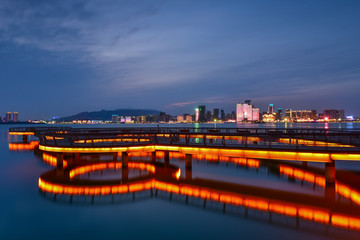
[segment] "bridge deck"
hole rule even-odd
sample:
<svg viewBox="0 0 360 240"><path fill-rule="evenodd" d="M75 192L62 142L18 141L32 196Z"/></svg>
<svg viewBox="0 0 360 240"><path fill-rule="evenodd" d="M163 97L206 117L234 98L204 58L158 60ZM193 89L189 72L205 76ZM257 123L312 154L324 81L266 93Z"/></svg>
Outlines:
<svg viewBox="0 0 360 240"><path fill-rule="evenodd" d="M39 128L13 128L9 129L10 134L32 133L40 139L40 149L45 151L64 152L85 152L89 153L110 152L121 152L137 148L146 151L164 150L181 151L185 153L191 152L205 154L212 154L258 158L283 159L291 160L328 162L334 160L360 160L360 130L336 129L278 129L256 128L143 128L60 128L41 127Z"/></svg>

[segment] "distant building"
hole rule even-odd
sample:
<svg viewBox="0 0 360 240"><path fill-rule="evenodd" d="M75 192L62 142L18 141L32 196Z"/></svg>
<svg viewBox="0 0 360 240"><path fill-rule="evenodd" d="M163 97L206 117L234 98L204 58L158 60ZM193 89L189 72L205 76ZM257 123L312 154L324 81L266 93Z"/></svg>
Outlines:
<svg viewBox="0 0 360 240"><path fill-rule="evenodd" d="M250 105L246 103L238 103L236 106L236 120L237 122L246 121L252 121L252 105Z"/></svg>
<svg viewBox="0 0 360 240"><path fill-rule="evenodd" d="M336 110L330 109L326 109L323 111L323 115L324 119L327 118L330 120L344 120L345 118L345 114L344 110Z"/></svg>
<svg viewBox="0 0 360 240"><path fill-rule="evenodd" d="M318 119L317 115L317 111L315 110L311 110L311 119L315 119L314 120Z"/></svg>
<svg viewBox="0 0 360 240"><path fill-rule="evenodd" d="M225 112L222 108L221 111L221 120L223 121L227 120L225 119L226 117L225 116Z"/></svg>
<svg viewBox="0 0 360 240"><path fill-rule="evenodd" d="M272 112L274 113L268 114L270 113L264 113L262 116L262 121L265 122L275 122L276 120L276 113Z"/></svg>
<svg viewBox="0 0 360 240"><path fill-rule="evenodd" d="M277 120L281 121L283 118L283 109L282 108L278 108L277 115L276 114Z"/></svg>
<svg viewBox="0 0 360 240"><path fill-rule="evenodd" d="M207 111L206 114L206 120L204 121L211 121L212 119L212 115L211 111Z"/></svg>
<svg viewBox="0 0 360 240"><path fill-rule="evenodd" d="M180 115L178 115L177 118L177 122L184 122L184 117Z"/></svg>
<svg viewBox="0 0 360 240"><path fill-rule="evenodd" d="M13 120L14 122L18 122L19 120L18 116L18 112L13 112Z"/></svg>
<svg viewBox="0 0 360 240"><path fill-rule="evenodd" d="M199 122L200 116L199 108L196 108L195 111L195 119L192 121Z"/></svg>
<svg viewBox="0 0 360 240"><path fill-rule="evenodd" d="M234 111L232 111L230 115L230 119L235 120L236 120L236 112Z"/></svg>
<svg viewBox="0 0 360 240"><path fill-rule="evenodd" d="M202 105L198 107L199 111L199 120L197 121L201 122L205 122L207 121L206 116L206 106L204 105Z"/></svg>
<svg viewBox="0 0 360 240"><path fill-rule="evenodd" d="M317 119L317 115L316 110L298 110L286 109L285 114L285 120L288 121L312 121Z"/></svg>
<svg viewBox="0 0 360 240"><path fill-rule="evenodd" d="M164 112L160 112L159 117L159 121L162 122L166 122L166 113Z"/></svg>
<svg viewBox="0 0 360 240"><path fill-rule="evenodd" d="M269 104L268 109L268 114L270 114L274 113L274 105L273 104Z"/></svg>
<svg viewBox="0 0 360 240"><path fill-rule="evenodd" d="M189 123L193 121L192 118L192 116L191 115L187 115L186 114L185 121Z"/></svg>
<svg viewBox="0 0 360 240"><path fill-rule="evenodd" d="M237 122L246 121L259 121L260 119L260 112L259 108L254 108L252 104L251 106L251 100L246 100L246 103L238 103L236 106L236 120Z"/></svg>
<svg viewBox="0 0 360 240"><path fill-rule="evenodd" d="M115 115L112 115L112 122L116 123L114 122L120 122L120 118L117 114L113 114Z"/></svg>
<svg viewBox="0 0 360 240"><path fill-rule="evenodd" d="M285 116L286 120L290 120L292 115L292 109L286 109L285 112Z"/></svg>
<svg viewBox="0 0 360 240"><path fill-rule="evenodd" d="M213 119L211 120L216 121L214 120L219 121L221 119L220 112L221 111L217 108L216 107L213 111Z"/></svg>
<svg viewBox="0 0 360 240"><path fill-rule="evenodd" d="M11 115L12 113L11 112L7 112L5 118L5 122L11 122Z"/></svg>
<svg viewBox="0 0 360 240"><path fill-rule="evenodd" d="M252 121L260 121L260 109L258 108L253 108L252 111Z"/></svg>

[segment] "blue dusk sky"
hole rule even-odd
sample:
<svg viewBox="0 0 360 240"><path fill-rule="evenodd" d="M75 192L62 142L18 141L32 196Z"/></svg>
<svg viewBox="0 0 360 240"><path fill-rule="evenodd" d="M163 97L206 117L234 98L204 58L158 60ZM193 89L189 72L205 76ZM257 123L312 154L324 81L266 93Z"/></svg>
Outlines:
<svg viewBox="0 0 360 240"><path fill-rule="evenodd" d="M0 0L0 77L1 83L0 106L0 116L4 116L6 111L18 111L22 120L71 115L83 111L126 108L143 108L159 110L172 114L193 113L196 106L204 104L209 108L222 108L227 112L235 111L235 103L250 99L262 112L270 102L277 107L297 109L345 109L346 114L360 115L360 0L261 0L217 0L168 1L68 0Z"/></svg>

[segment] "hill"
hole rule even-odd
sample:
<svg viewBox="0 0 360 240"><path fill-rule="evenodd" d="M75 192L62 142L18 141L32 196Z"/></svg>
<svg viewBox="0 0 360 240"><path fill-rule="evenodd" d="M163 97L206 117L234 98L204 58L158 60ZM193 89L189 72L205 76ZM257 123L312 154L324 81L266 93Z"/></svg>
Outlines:
<svg viewBox="0 0 360 240"><path fill-rule="evenodd" d="M127 116L140 116L152 114L153 115L158 114L161 112L155 110L141 109L120 109L116 110L105 110L89 112L82 112L75 115L60 118L58 121L61 122L70 122L74 120L98 120L109 121L112 119L112 115Z"/></svg>

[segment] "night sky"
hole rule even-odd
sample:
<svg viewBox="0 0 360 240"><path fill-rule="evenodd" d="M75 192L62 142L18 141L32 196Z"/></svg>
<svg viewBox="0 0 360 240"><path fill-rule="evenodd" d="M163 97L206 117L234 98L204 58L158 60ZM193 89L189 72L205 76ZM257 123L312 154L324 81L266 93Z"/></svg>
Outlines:
<svg viewBox="0 0 360 240"><path fill-rule="evenodd" d="M254 105L264 111L270 102L276 107L322 111L326 108L344 109L347 115L360 115L360 0L298 0L228 1L224 0L160 1L128 1L106 0L96 1L0 0L0 116L4 116L6 111L18 111L21 120L66 116L85 111L125 108L143 108L159 110L172 114L193 113L196 106L203 104L210 108L223 108L227 112L233 111L237 102L251 99Z"/></svg>

